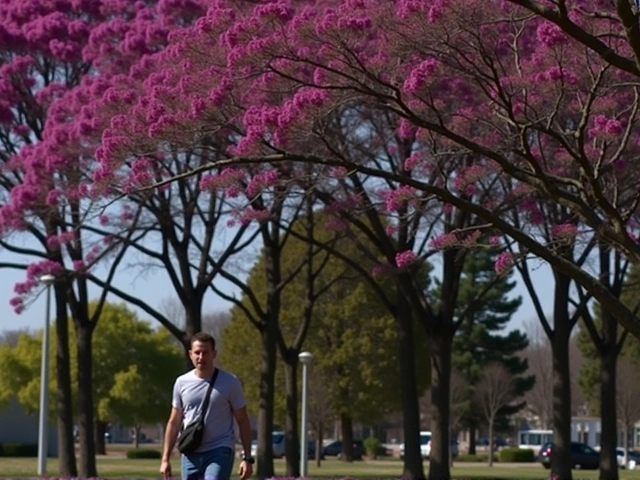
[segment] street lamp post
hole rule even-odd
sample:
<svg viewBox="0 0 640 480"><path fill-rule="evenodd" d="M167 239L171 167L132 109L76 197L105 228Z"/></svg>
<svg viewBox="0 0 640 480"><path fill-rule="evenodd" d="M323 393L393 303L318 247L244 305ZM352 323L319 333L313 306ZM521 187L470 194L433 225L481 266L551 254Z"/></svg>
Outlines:
<svg viewBox="0 0 640 480"><path fill-rule="evenodd" d="M313 355L309 352L301 352L298 356L300 361L302 364L302 401L301 424L301 436L300 459L300 474L303 479L308 475L308 449L307 430L308 392L308 365L311 361Z"/></svg>
<svg viewBox="0 0 640 480"><path fill-rule="evenodd" d="M48 396L49 374L49 328L50 310L51 288L56 278L51 274L47 274L40 277L40 283L46 286L46 304L45 319L42 346L41 375L40 402L39 411L39 427L38 450L38 469L37 473L40 477L46 474L48 427Z"/></svg>

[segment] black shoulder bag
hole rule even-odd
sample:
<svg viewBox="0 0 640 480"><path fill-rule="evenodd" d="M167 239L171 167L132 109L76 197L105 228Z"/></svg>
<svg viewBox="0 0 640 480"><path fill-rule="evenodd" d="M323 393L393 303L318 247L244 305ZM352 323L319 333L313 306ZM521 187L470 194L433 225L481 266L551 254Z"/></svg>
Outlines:
<svg viewBox="0 0 640 480"><path fill-rule="evenodd" d="M195 420L181 430L177 443L177 448L180 453L185 454L193 453L200 445L202 440L205 424L205 416L209 405L211 393L216 379L218 375L219 369L216 369L209 385L206 396L201 407L201 410Z"/></svg>

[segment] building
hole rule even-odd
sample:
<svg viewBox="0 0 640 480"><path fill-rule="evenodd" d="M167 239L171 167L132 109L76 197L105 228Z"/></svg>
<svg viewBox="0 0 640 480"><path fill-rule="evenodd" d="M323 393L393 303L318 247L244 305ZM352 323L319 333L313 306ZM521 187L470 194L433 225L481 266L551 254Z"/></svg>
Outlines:
<svg viewBox="0 0 640 480"><path fill-rule="evenodd" d="M594 448L600 446L601 438L601 422L599 417L582 416L572 417L571 428L571 441L584 443ZM637 422L633 427L629 429L629 444L630 448L636 448L640 446L640 422ZM618 425L618 446L622 447L624 444L624 433Z"/></svg>
<svg viewBox="0 0 640 480"><path fill-rule="evenodd" d="M0 408L0 443L17 443L38 445L39 423L37 415L28 415L15 396L13 396L5 407ZM58 453L57 438L57 428L54 422L50 422L48 432L47 455L50 457L56 457Z"/></svg>

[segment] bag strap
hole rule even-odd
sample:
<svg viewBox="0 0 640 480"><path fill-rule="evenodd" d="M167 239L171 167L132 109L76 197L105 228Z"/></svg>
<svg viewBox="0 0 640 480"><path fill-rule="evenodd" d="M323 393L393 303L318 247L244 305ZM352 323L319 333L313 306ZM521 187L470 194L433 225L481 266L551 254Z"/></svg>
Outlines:
<svg viewBox="0 0 640 480"><path fill-rule="evenodd" d="M206 396L203 402L199 420L203 422L209 405L210 399L214 384L219 372L219 368L216 368L208 387Z"/></svg>

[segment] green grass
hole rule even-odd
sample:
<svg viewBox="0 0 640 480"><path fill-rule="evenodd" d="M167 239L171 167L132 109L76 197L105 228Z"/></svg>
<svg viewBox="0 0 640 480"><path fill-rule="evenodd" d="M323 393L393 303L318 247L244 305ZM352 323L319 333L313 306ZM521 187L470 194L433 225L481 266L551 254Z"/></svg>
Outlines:
<svg viewBox="0 0 640 480"><path fill-rule="evenodd" d="M314 461L309 461L309 477L318 478L392 479L400 477L402 464L398 459L390 459L356 462L349 464L333 459L326 459L319 468ZM491 468L477 463L471 464L457 463L452 471L452 476L457 479L481 479L485 478L511 480L542 480L548 478L550 472L537 464L496 464ZM127 478L158 478L159 460L131 460L124 458L119 454L97 457L99 477L120 479ZM0 458L0 470L3 478L34 478L38 461L33 458ZM586 480L597 479L597 471L574 471L574 480ZM276 476L283 476L285 471L284 460L275 460ZM621 479L640 478L640 472L636 470L631 472L621 471ZM57 459L48 459L48 473L53 476L57 471ZM180 460L177 456L173 461L174 472L179 472ZM425 462L425 474L429 465Z"/></svg>

